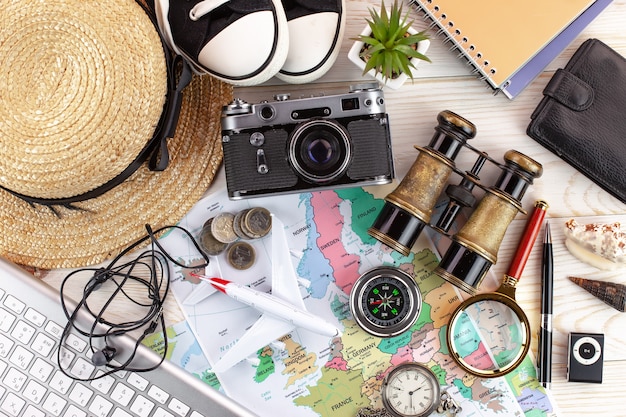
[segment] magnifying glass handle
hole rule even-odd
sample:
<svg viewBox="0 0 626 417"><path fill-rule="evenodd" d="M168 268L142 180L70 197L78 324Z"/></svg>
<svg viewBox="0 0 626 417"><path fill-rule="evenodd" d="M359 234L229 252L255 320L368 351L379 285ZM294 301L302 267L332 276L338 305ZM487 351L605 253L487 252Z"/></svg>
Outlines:
<svg viewBox="0 0 626 417"><path fill-rule="evenodd" d="M548 204L542 200L536 201L534 209L528 221L514 257L509 267L507 274L508 276L519 280L521 276L530 253L538 235L540 230L548 208Z"/></svg>

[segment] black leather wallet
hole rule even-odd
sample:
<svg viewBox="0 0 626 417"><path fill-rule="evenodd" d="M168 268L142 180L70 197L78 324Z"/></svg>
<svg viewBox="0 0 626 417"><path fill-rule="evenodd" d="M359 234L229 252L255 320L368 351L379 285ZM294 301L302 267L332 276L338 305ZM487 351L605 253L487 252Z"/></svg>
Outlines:
<svg viewBox="0 0 626 417"><path fill-rule="evenodd" d="M531 121L527 129L527 134L539 143L560 157L621 201L626 203L626 60L615 51L597 39L588 39L578 49L563 69L558 69L543 91L544 96L531 116Z"/></svg>

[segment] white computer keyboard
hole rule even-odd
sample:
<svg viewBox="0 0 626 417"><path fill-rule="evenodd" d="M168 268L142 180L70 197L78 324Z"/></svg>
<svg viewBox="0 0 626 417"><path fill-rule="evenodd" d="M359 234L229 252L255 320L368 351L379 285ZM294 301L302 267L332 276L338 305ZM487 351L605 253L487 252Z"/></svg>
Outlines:
<svg viewBox="0 0 626 417"><path fill-rule="evenodd" d="M61 346L60 341L66 321L57 291L4 259L0 258L0 416L125 417L203 417L233 416L250 417L255 415L177 366L167 361L153 371L139 373L122 371L91 381L78 381L100 375L108 369L93 364L86 340L79 334L70 334ZM158 363L159 355L140 345L134 362ZM122 356L135 348L135 341L125 336L115 338L115 347ZM57 359L60 347L60 363Z"/></svg>

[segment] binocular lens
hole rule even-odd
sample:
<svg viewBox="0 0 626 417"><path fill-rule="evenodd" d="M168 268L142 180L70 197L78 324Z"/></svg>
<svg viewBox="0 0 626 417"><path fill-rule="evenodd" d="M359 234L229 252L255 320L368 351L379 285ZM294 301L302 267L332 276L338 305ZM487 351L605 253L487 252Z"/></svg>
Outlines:
<svg viewBox="0 0 626 417"><path fill-rule="evenodd" d="M405 256L409 254L412 247L425 225L421 220L399 207L386 201L381 211L368 233L372 236Z"/></svg>

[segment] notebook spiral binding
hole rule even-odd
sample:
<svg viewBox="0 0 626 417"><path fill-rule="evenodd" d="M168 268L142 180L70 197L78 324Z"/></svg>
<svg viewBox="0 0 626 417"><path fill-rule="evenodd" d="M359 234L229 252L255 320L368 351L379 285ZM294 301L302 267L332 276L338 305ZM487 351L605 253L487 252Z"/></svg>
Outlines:
<svg viewBox="0 0 626 417"><path fill-rule="evenodd" d="M483 57L480 51L477 51L476 48L467 37L461 37L462 33L460 28L455 28L454 23L452 20L446 22L447 18L446 14L435 5L433 9L437 14L423 7L416 0L410 0L409 4L416 8L417 11L424 14L423 19L431 21L428 27L429 30L438 29L435 33L435 37L444 38L444 43L451 43L450 51L458 51L457 59L465 59L467 65L473 67L472 74L482 81L487 81L491 75L494 75L497 71L496 67L491 67L488 59ZM493 90L495 96L510 83L508 81L500 88L494 87L487 82L487 87ZM429 4L433 4L433 0L426 0ZM458 41L456 37L461 38ZM479 64L482 60L482 65Z"/></svg>

